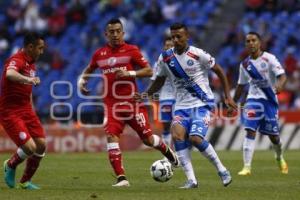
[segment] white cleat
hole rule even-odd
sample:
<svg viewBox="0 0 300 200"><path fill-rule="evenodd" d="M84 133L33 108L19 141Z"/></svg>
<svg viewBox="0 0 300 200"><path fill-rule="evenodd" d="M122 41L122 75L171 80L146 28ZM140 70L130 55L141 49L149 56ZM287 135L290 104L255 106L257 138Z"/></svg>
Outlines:
<svg viewBox="0 0 300 200"><path fill-rule="evenodd" d="M223 172L219 172L218 174L220 177L224 186L225 187L226 187L232 182L232 178L229 171L227 170Z"/></svg>
<svg viewBox="0 0 300 200"><path fill-rule="evenodd" d="M115 187L129 187L130 185L128 180L123 180L118 182L115 184L111 186Z"/></svg>

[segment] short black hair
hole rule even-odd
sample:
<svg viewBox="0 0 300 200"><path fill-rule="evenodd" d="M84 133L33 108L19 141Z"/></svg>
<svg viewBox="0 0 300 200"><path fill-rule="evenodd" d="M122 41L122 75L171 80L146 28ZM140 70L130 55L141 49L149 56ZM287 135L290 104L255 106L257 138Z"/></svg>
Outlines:
<svg viewBox="0 0 300 200"><path fill-rule="evenodd" d="M121 24L122 28L123 26L123 25L120 19L118 18L114 18L110 19L106 24L106 27L111 24Z"/></svg>
<svg viewBox="0 0 300 200"><path fill-rule="evenodd" d="M25 33L25 34L23 42L24 47L30 44L36 45L37 43L40 39L43 39L41 35L39 33L35 32L29 32Z"/></svg>
<svg viewBox="0 0 300 200"><path fill-rule="evenodd" d="M188 29L186 25L182 23L175 23L170 26L170 30L177 30L182 28L186 30L187 32L188 30Z"/></svg>
<svg viewBox="0 0 300 200"><path fill-rule="evenodd" d="M251 31L247 33L247 35L251 34L249 35L255 35L261 42L261 38L260 34L254 31Z"/></svg>

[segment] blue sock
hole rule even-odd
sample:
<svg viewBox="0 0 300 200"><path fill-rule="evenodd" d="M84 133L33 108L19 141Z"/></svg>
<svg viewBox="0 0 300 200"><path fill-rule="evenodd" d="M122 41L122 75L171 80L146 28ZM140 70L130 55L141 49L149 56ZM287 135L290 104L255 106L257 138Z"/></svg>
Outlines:
<svg viewBox="0 0 300 200"><path fill-rule="evenodd" d="M205 151L205 150L209 145L209 143L205 140L203 139L201 143L197 145L194 146L201 152Z"/></svg>

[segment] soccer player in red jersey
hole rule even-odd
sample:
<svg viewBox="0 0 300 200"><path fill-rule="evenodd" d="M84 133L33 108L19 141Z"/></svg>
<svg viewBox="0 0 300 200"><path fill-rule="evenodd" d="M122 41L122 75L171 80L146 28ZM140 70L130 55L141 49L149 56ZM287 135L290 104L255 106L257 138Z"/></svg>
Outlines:
<svg viewBox="0 0 300 200"><path fill-rule="evenodd" d="M24 38L24 47L5 61L1 82L0 111L0 122L8 135L18 147L17 150L12 157L4 162L4 178L7 185L11 188L16 187L15 180L15 174L17 166L27 158L27 163L23 175L18 186L17 187L25 189L39 189L39 187L33 184L31 180L37 169L41 160L44 156L46 147L45 134L41 124L33 108L32 101L32 85L36 86L40 83L40 79L36 75L36 68L34 63L43 52L44 48L44 40L36 33L27 33Z"/></svg>
<svg viewBox="0 0 300 200"><path fill-rule="evenodd" d="M106 25L105 35L109 43L103 47L98 49L94 54L91 61L81 74L78 83L81 93L88 93L86 86L90 74L94 72L97 68L101 70L104 78L104 88L106 94L103 100L106 107L106 117L107 121L104 128L107 135L107 148L109 160L117 177L117 183L113 185L117 187L130 185L126 178L124 168L122 164L122 156L119 144L120 136L126 124L130 126L137 132L143 143L160 151L173 165L178 166L178 160L174 152L163 142L159 136L152 134L148 120L148 115L145 106L141 103L136 102L133 97L136 90L135 78L148 77L152 77L152 69L141 53L137 46L125 43L123 39L124 35L122 23L119 19L111 19ZM135 71L134 67L138 65L141 69Z"/></svg>

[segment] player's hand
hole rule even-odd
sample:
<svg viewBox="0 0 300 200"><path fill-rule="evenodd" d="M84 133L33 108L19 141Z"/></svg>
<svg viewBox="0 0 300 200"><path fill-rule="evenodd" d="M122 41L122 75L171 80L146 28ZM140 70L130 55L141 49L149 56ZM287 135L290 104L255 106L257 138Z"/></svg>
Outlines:
<svg viewBox="0 0 300 200"><path fill-rule="evenodd" d="M142 95L141 94L136 92L135 94L134 92L134 97L135 101L140 102L142 101Z"/></svg>
<svg viewBox="0 0 300 200"><path fill-rule="evenodd" d="M238 110L237 109L237 105L236 104L231 97L230 98L226 98L225 101L225 103L228 109Z"/></svg>
<svg viewBox="0 0 300 200"><path fill-rule="evenodd" d="M35 85L35 86L40 84L40 78L38 77L29 77L27 80L27 84Z"/></svg>
<svg viewBox="0 0 300 200"><path fill-rule="evenodd" d="M88 95L90 91L86 88L87 82L88 81L82 78L80 78L78 82L78 87L81 93L85 95Z"/></svg>
<svg viewBox="0 0 300 200"><path fill-rule="evenodd" d="M136 93L134 94L134 98L137 102L141 102L146 99L148 98L148 94L145 92L141 93Z"/></svg>
<svg viewBox="0 0 300 200"><path fill-rule="evenodd" d="M121 69L117 69L115 72L116 78L118 79L126 77L130 77L130 75L128 71Z"/></svg>

